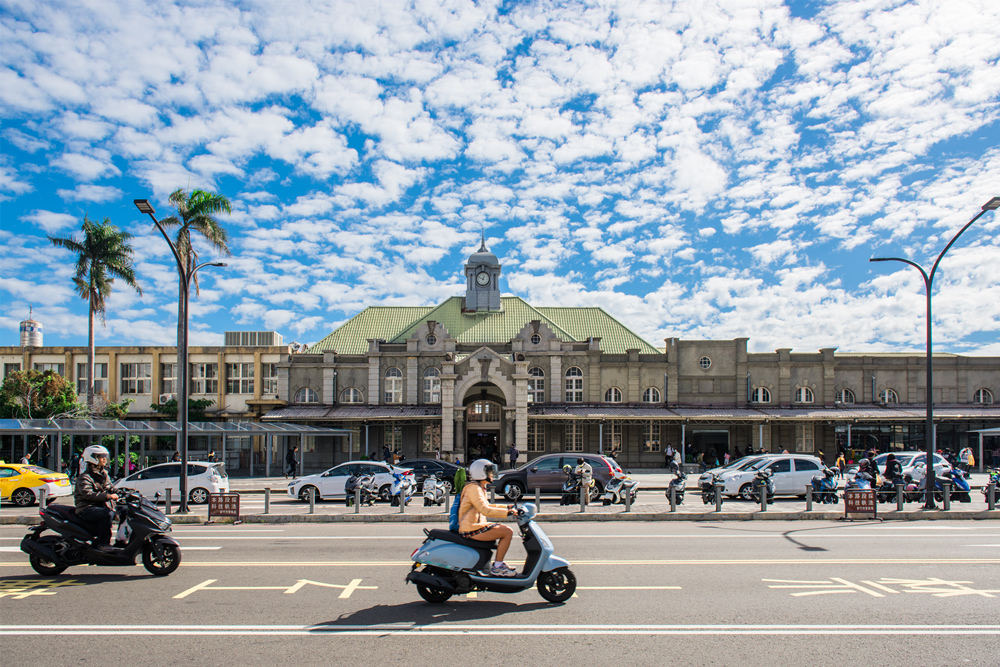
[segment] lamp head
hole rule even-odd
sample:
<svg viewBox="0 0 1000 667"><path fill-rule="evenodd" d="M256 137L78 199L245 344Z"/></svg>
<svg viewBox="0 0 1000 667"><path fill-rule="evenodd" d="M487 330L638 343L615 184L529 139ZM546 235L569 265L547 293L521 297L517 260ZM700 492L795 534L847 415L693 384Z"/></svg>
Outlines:
<svg viewBox="0 0 1000 667"><path fill-rule="evenodd" d="M986 203L982 207L982 211L991 210L997 210L1000 206L1000 197L993 197Z"/></svg>
<svg viewBox="0 0 1000 667"><path fill-rule="evenodd" d="M152 214L155 212L154 209L148 200L144 199L137 199L133 201L134 205L136 206L140 213L147 214Z"/></svg>

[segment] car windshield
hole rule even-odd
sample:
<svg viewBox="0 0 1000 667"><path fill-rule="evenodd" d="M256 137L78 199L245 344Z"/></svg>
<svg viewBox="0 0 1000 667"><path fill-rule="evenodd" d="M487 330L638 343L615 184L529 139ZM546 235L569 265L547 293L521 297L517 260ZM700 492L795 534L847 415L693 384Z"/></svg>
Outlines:
<svg viewBox="0 0 1000 667"><path fill-rule="evenodd" d="M896 456L896 460L900 463L901 466L908 466L913 459L914 459L914 455L900 454Z"/></svg>
<svg viewBox="0 0 1000 667"><path fill-rule="evenodd" d="M768 463L772 459L764 458L753 462L746 468L740 468L743 469L758 470Z"/></svg>
<svg viewBox="0 0 1000 667"><path fill-rule="evenodd" d="M759 457L745 457L739 460L734 464L730 463L730 467L734 468L737 470L744 470L761 460Z"/></svg>

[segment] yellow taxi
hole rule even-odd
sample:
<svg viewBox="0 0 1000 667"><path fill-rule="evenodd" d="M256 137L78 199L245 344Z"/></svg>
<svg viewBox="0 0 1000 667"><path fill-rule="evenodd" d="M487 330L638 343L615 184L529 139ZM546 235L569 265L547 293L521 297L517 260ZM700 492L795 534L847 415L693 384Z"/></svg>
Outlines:
<svg viewBox="0 0 1000 667"><path fill-rule="evenodd" d="M0 500L12 502L21 507L29 506L37 502L41 489L45 489L47 499L51 500L58 497L72 495L73 490L67 475L34 465L5 463L0 460Z"/></svg>

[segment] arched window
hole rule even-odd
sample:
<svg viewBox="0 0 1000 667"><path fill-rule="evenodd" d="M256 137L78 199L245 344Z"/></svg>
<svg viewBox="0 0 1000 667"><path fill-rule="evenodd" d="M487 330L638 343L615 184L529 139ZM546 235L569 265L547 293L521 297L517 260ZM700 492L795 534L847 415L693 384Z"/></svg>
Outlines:
<svg viewBox="0 0 1000 667"><path fill-rule="evenodd" d="M885 404L898 404L899 400L898 395L895 390L890 388L886 388L880 393L880 397L881 401Z"/></svg>
<svg viewBox="0 0 1000 667"><path fill-rule="evenodd" d="M531 367L528 372L529 376L528 385L528 403L539 403L545 401L545 386L544 371L538 367Z"/></svg>
<svg viewBox="0 0 1000 667"><path fill-rule="evenodd" d="M440 372L437 368L429 367L424 371L423 384L423 399L425 404L441 403L441 389Z"/></svg>
<svg viewBox="0 0 1000 667"><path fill-rule="evenodd" d="M984 388L979 388L974 395L974 402L978 404L987 405L993 404L994 400L992 392L988 389Z"/></svg>
<svg viewBox="0 0 1000 667"><path fill-rule="evenodd" d="M347 387L341 393L341 403L349 404L362 403L363 401L363 395L359 389L352 387Z"/></svg>
<svg viewBox="0 0 1000 667"><path fill-rule="evenodd" d="M384 396L383 402L387 404L402 403L403 397L403 379L402 372L397 368L388 368L385 374L383 390Z"/></svg>
<svg viewBox="0 0 1000 667"><path fill-rule="evenodd" d="M581 369L575 366L567 369L565 376L565 402L583 402L583 373Z"/></svg>
<svg viewBox="0 0 1000 667"><path fill-rule="evenodd" d="M658 403L661 401L659 388L654 387L650 387L646 389L645 388L642 399L644 403Z"/></svg>
<svg viewBox="0 0 1000 667"><path fill-rule="evenodd" d="M796 390L796 402L801 403L810 404L814 402L814 395L812 390L808 387L798 387Z"/></svg>
<svg viewBox="0 0 1000 667"><path fill-rule="evenodd" d="M844 404L854 404L856 401L855 395L852 390L847 388L842 388L839 393L838 391L837 398L838 401Z"/></svg>
<svg viewBox="0 0 1000 667"><path fill-rule="evenodd" d="M604 401L608 403L622 403L622 393L620 389L616 387L612 387L605 391Z"/></svg>
<svg viewBox="0 0 1000 667"><path fill-rule="evenodd" d="M755 403L768 404L771 402L771 396L769 390L765 387L754 387L751 396L751 402Z"/></svg>
<svg viewBox="0 0 1000 667"><path fill-rule="evenodd" d="M318 395L314 390L308 387L303 387L295 392L293 403L318 403Z"/></svg>

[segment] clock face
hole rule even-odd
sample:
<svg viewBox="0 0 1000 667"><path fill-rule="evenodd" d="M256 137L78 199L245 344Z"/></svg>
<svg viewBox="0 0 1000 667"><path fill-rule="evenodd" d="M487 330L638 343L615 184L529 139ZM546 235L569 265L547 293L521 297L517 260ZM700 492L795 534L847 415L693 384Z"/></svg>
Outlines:
<svg viewBox="0 0 1000 667"><path fill-rule="evenodd" d="M490 277L488 273L484 272L479 272L476 276L476 281L479 286L484 286L488 285L490 281Z"/></svg>

